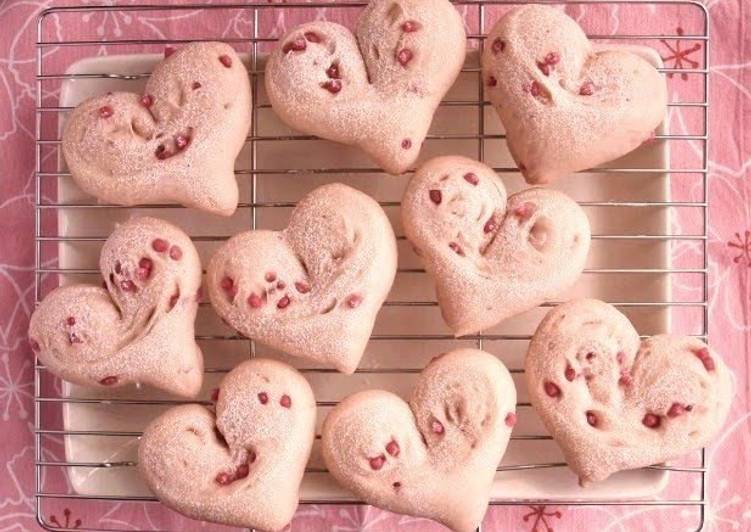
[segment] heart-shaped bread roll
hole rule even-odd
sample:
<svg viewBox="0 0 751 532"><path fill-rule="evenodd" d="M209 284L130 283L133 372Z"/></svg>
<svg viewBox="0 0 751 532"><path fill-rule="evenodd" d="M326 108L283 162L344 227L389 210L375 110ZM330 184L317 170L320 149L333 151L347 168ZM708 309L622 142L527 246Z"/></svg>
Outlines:
<svg viewBox="0 0 751 532"><path fill-rule="evenodd" d="M457 336L478 332L514 315L534 307L569 288L583 271L589 248L590 234L588 219L578 204L561 192L539 188L525 190L507 197L503 183L492 169L479 162L458 155L434 158L423 165L409 183L402 201L402 217L405 233L423 260L426 270L435 280L437 297L444 319Z"/></svg>
<svg viewBox="0 0 751 532"><path fill-rule="evenodd" d="M282 231L257 230L240 233L232 238L217 251L208 267L208 288L212 304L218 313L229 325L245 335L293 355L311 359L350 374L356 369L371 334L376 316L393 283L397 266L396 240L388 218L377 202L365 194L342 184L329 184L317 188L301 200L291 215L288 227Z"/></svg>
<svg viewBox="0 0 751 532"><path fill-rule="evenodd" d="M375 390L360 392L346 398L329 413L322 428L322 454L329 471L345 487L370 504L395 512L434 519L457 531L474 531L481 522L487 508L494 475L506 448L516 417L516 391L510 373L495 356L475 349L458 349L435 358L421 373L409 404L390 392Z"/></svg>
<svg viewBox="0 0 751 532"><path fill-rule="evenodd" d="M251 96L248 72L233 49L224 43L205 42L189 44L175 51L155 67L142 95L126 92L117 92L86 100L75 108L66 122L62 140L62 150L73 179L86 192L104 201L122 205L174 202L223 215L232 215L238 204L238 188L234 173L234 161L244 144L251 122Z"/></svg>
<svg viewBox="0 0 751 532"><path fill-rule="evenodd" d="M45 298L32 315L29 327L30 342L39 359L53 373L70 382L95 387L112 387L132 383L145 383L180 396L193 397L200 391L203 374L202 354L194 338L194 323L197 312L202 270L198 254L189 237L180 229L160 219L139 217L119 225L103 245L99 262L105 288L80 284L58 287Z"/></svg>
<svg viewBox="0 0 751 532"><path fill-rule="evenodd" d="M142 436L139 448L139 470L147 485L164 504L189 517L223 524L270 531L280 531L290 522L298 505L300 485L315 436L316 405L311 387L303 376L291 367L280 362L266 359L252 359L236 367L221 382L215 414L201 405L183 405L169 410L151 423Z"/></svg>
<svg viewBox="0 0 751 532"><path fill-rule="evenodd" d="M559 306L549 312L540 324L531 341L526 360L526 374L530 399L548 430L560 446L571 469L577 474L582 485L605 479L614 472L647 466L673 459L706 445L723 424L729 409L732 393L731 375L722 360L700 340L688 336L657 335L642 341L627 318L611 305L594 299L577 299Z"/></svg>
<svg viewBox="0 0 751 532"><path fill-rule="evenodd" d="M591 168L626 154L648 139L665 117L667 106L666 80L647 60L625 47L593 46L575 21L556 8L542 5L528 5L512 10L496 24L488 35L482 57L482 67L486 93L504 125L508 147L521 172L529 183L547 183L575 171Z"/></svg>
<svg viewBox="0 0 751 532"><path fill-rule="evenodd" d="M462 18L448 0L372 0L360 16L355 35L339 24L321 21L304 24L294 29L280 40L280 46L271 53L265 72L266 89L274 110L281 119L295 129L327 139L360 147L389 173L398 174L407 170L417 158L437 106L457 77L464 63L466 40Z"/></svg>

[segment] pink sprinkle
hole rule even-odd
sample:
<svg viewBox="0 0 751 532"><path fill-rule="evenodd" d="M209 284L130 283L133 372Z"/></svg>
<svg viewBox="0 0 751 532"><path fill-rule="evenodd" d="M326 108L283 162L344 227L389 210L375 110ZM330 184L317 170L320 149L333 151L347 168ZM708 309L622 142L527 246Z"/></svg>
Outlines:
<svg viewBox="0 0 751 532"><path fill-rule="evenodd" d="M707 371L711 371L715 370L715 365L714 361L710 355L709 350L707 347L694 351L695 356L700 359L702 363Z"/></svg>
<svg viewBox="0 0 751 532"><path fill-rule="evenodd" d="M483 228L484 233L490 233L496 230L497 228L497 224L496 220L495 215L491 215L491 216L485 224Z"/></svg>
<svg viewBox="0 0 751 532"><path fill-rule="evenodd" d="M412 141L411 140L407 138L408 139L403 139L401 143L401 147L404 149L410 149L412 145Z"/></svg>
<svg viewBox="0 0 751 532"><path fill-rule="evenodd" d="M99 108L99 116L102 118L108 118L112 116L113 114L113 110L111 106L106 105Z"/></svg>
<svg viewBox="0 0 751 532"><path fill-rule="evenodd" d="M76 322L76 321L75 317L71 316L68 316L65 321L68 326L74 326Z"/></svg>
<svg viewBox="0 0 751 532"><path fill-rule="evenodd" d="M199 89L202 86L200 82L196 81L195 80L192 84L192 89L195 90Z"/></svg>
<svg viewBox="0 0 751 532"><path fill-rule="evenodd" d="M413 58L413 52L409 49L405 48L398 51L396 55L397 60L402 66L406 66Z"/></svg>
<svg viewBox="0 0 751 532"><path fill-rule="evenodd" d="M381 455L376 457L372 458L369 459L369 463L370 465L373 470L380 470L383 466L385 462L385 456Z"/></svg>
<svg viewBox="0 0 751 532"><path fill-rule="evenodd" d="M259 402L264 405L268 403L268 396L266 392L259 392L258 395Z"/></svg>
<svg viewBox="0 0 751 532"><path fill-rule="evenodd" d="M120 284L121 289L125 292L134 292L138 289L136 289L136 285L130 280L122 280Z"/></svg>
<svg viewBox="0 0 751 532"><path fill-rule="evenodd" d="M227 68L231 68L232 64L232 60L231 57L225 54L226 55L223 55L219 56L219 60L222 64L224 66Z"/></svg>
<svg viewBox="0 0 751 532"><path fill-rule="evenodd" d="M170 157L171 155L166 149L165 145L160 145L156 148L155 152L155 156L160 160L164 160Z"/></svg>
<svg viewBox="0 0 751 532"><path fill-rule="evenodd" d="M648 413L643 417L642 423L649 428L655 428L659 427L661 422L660 417L654 414Z"/></svg>
<svg viewBox="0 0 751 532"><path fill-rule="evenodd" d="M291 400L290 396L285 394L281 397L280 401L280 405L285 408L290 408L292 403Z"/></svg>
<svg viewBox="0 0 751 532"><path fill-rule="evenodd" d="M295 287L298 292L302 294L308 293L311 290L310 285L305 282L299 281L295 283Z"/></svg>
<svg viewBox="0 0 751 532"><path fill-rule="evenodd" d="M105 386L110 386L115 384L119 381L117 376L107 376L99 381L99 383Z"/></svg>
<svg viewBox="0 0 751 532"><path fill-rule="evenodd" d="M388 454L395 457L399 455L400 451L400 448L397 442L393 440L391 440L386 446L386 450Z"/></svg>
<svg viewBox="0 0 751 532"><path fill-rule="evenodd" d="M225 276L221 281L220 284L221 288L225 291L229 291L233 290L234 284L233 280L229 277Z"/></svg>
<svg viewBox="0 0 751 532"><path fill-rule="evenodd" d="M175 136L175 144L179 151L180 150L181 150L188 146L188 145L190 141L190 137L186 135L180 134L179 134Z"/></svg>
<svg viewBox="0 0 751 532"><path fill-rule="evenodd" d="M618 382L621 386L627 387L631 385L632 383L632 378L630 374L627 370L621 370L621 375Z"/></svg>
<svg viewBox="0 0 751 532"><path fill-rule="evenodd" d="M533 215L536 210L536 205L530 202L526 202L515 208L514 213L521 221L528 219Z"/></svg>
<svg viewBox="0 0 751 532"><path fill-rule="evenodd" d="M464 179L469 183L476 186L479 182L479 178L478 177L475 173L470 172L464 175Z"/></svg>
<svg viewBox="0 0 751 532"><path fill-rule="evenodd" d="M550 381L546 381L544 384L544 389L546 394L550 397L557 397L561 395L561 391L559 387L554 383Z"/></svg>
<svg viewBox="0 0 751 532"><path fill-rule="evenodd" d="M153 262L150 258L146 257L142 257L139 261L138 268L136 274L139 280L143 281L147 280L150 276L153 268Z"/></svg>
<svg viewBox="0 0 751 532"><path fill-rule="evenodd" d="M586 414L586 419L589 425L596 427L598 424L598 419L595 413L591 411L587 411Z"/></svg>
<svg viewBox="0 0 751 532"><path fill-rule="evenodd" d="M153 105L154 101L154 99L152 95L148 94L144 94L140 99L140 102L144 107L149 108Z"/></svg>
<svg viewBox="0 0 751 532"><path fill-rule="evenodd" d="M159 238L158 238L152 241L152 247L155 251L159 252L163 252L167 250L169 245L167 241L163 239Z"/></svg>
<svg viewBox="0 0 751 532"><path fill-rule="evenodd" d="M417 22L412 20L409 20L404 22L401 26L402 31L406 33L411 33L416 31L420 29L421 25Z"/></svg>
<svg viewBox="0 0 751 532"><path fill-rule="evenodd" d="M314 43L318 43L321 41L320 37L317 33L310 31L304 33L304 36L307 41Z"/></svg>
<svg viewBox="0 0 751 532"><path fill-rule="evenodd" d="M532 96L536 97L540 95L541 90L540 86L537 81L533 81L531 84L529 91Z"/></svg>
<svg viewBox="0 0 751 532"><path fill-rule="evenodd" d="M457 255L464 256L464 253L461 247L455 242L450 242L449 245L450 249L452 249Z"/></svg>
<svg viewBox="0 0 751 532"><path fill-rule="evenodd" d="M282 50L285 54L291 51L304 51L307 46L305 39L301 37L299 37L290 41L283 46Z"/></svg>
<svg viewBox="0 0 751 532"><path fill-rule="evenodd" d="M442 199L442 193L440 190L436 189L431 189L429 192L429 196L432 202L438 205L441 203Z"/></svg>
<svg viewBox="0 0 751 532"><path fill-rule="evenodd" d="M276 273L270 271L265 274L265 280L270 283L276 281Z"/></svg>
<svg viewBox="0 0 751 532"><path fill-rule="evenodd" d="M513 412L509 412L505 418L505 424L509 427L514 427L517 421L517 415Z"/></svg>
<svg viewBox="0 0 751 532"><path fill-rule="evenodd" d="M341 91L342 85L341 81L337 79L331 79L323 83L321 83L321 87L325 89L329 92L333 94L337 94Z"/></svg>
<svg viewBox="0 0 751 532"><path fill-rule="evenodd" d="M363 298L358 294L351 294L346 298L345 302L349 308L354 308L358 307L361 303Z"/></svg>
<svg viewBox="0 0 751 532"><path fill-rule="evenodd" d="M497 85L497 79L493 76L489 76L486 82L487 86L492 87L498 86Z"/></svg>
<svg viewBox="0 0 751 532"><path fill-rule="evenodd" d="M670 418L674 418L679 416L683 414L688 411L689 411L688 407L678 403L673 403L666 414Z"/></svg>
<svg viewBox="0 0 751 532"><path fill-rule="evenodd" d="M215 478L215 480L219 485L224 486L228 485L232 483L234 479L233 478L229 473L225 472L220 472L222 473L217 474Z"/></svg>
<svg viewBox="0 0 751 532"><path fill-rule="evenodd" d="M587 81L581 85L579 92L579 95L586 96L592 95L594 92L595 87L594 86L593 82L589 81Z"/></svg>
<svg viewBox="0 0 751 532"><path fill-rule="evenodd" d="M170 249L169 254L170 258L176 261L181 259L183 253L180 247L176 245L173 245Z"/></svg>
<svg viewBox="0 0 751 532"><path fill-rule="evenodd" d="M431 423L431 429L433 433L438 434L443 434L445 430L443 425L439 420L435 419L433 419Z"/></svg>
<svg viewBox="0 0 751 532"><path fill-rule="evenodd" d="M246 478L249 474L249 467L248 463L244 463L244 464L239 465L236 471L235 472L235 476L234 480L238 480L244 478ZM252 461L254 461L255 460L254 456ZM250 461L250 456L249 459Z"/></svg>
<svg viewBox="0 0 751 532"><path fill-rule="evenodd" d="M217 402L219 398L219 394L220 392L219 388L214 388L211 393L211 397L210 397L212 402Z"/></svg>
<svg viewBox="0 0 751 532"><path fill-rule="evenodd" d="M497 55L499 53L504 51L505 49L506 43L502 40L500 38L496 38L493 42L491 46L492 52Z"/></svg>
<svg viewBox="0 0 751 532"><path fill-rule="evenodd" d="M575 379L576 373L574 369L569 365L567 363L567 366L564 373L566 379L570 382L571 382Z"/></svg>
<svg viewBox="0 0 751 532"><path fill-rule="evenodd" d="M286 295L280 299L277 303L277 308L282 309L288 307L291 301L288 295Z"/></svg>
<svg viewBox="0 0 751 532"><path fill-rule="evenodd" d="M327 76L332 79L340 79L340 74L339 67L337 63L332 63L331 65L326 71Z"/></svg>
<svg viewBox="0 0 751 532"><path fill-rule="evenodd" d="M250 307L253 308L259 308L263 305L263 301L262 297L257 294L253 293L251 293L247 300Z"/></svg>
<svg viewBox="0 0 751 532"><path fill-rule="evenodd" d="M167 58L171 56L176 50L174 47L170 46L165 46L164 51L164 57Z"/></svg>

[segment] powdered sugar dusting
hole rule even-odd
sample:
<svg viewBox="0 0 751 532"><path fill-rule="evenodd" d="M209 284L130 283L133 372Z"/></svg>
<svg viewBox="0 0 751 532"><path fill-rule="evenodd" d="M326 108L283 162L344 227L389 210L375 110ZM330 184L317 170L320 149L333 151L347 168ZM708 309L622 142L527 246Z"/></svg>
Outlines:
<svg viewBox="0 0 751 532"><path fill-rule="evenodd" d="M588 254L590 239L589 223L582 209L562 192L538 188L525 190L508 198L503 183L492 169L481 163L464 157L446 156L430 160L421 167L409 183L402 201L402 220L407 238L421 250L426 270L435 280L438 300L443 317L457 336L477 332L537 305L569 288L581 274Z"/></svg>
<svg viewBox="0 0 751 532"><path fill-rule="evenodd" d="M303 376L286 364L266 359L253 359L236 367L221 382L215 414L200 405L185 405L171 409L151 423L144 432L139 449L139 469L146 483L162 502L189 517L225 524L265 530L281 530L289 523L298 505L299 487L314 439L316 407L312 390ZM290 405L286 408L280 402L285 396Z"/></svg>
<svg viewBox="0 0 751 532"><path fill-rule="evenodd" d="M326 465L337 480L368 503L396 512L434 519L457 531L473 532L480 523L487 507L492 479L503 455L512 430L505 420L515 410L516 392L510 374L499 360L490 354L474 349L458 349L434 360L423 370L408 404L390 392L375 390L360 392L346 398L327 416L322 431L322 451Z"/></svg>
<svg viewBox="0 0 751 532"><path fill-rule="evenodd" d="M482 58L483 77L494 80L485 91L505 126L508 147L528 183L546 183L575 171L591 168L621 156L637 148L664 119L667 107L667 91L665 79L649 62L632 52L612 46L593 47L577 23L560 10L550 6L528 5L511 10L490 31Z"/></svg>
<svg viewBox="0 0 751 532"><path fill-rule="evenodd" d="M578 298L548 312L533 336L526 359L526 378L531 401L549 431L562 449L569 465L578 476L582 485L603 480L617 471L642 467L674 459L706 445L723 424L729 410L732 393L730 373L719 357L714 356L716 371L708 372L694 352L708 347L694 337L656 335L642 342L628 319L614 307L598 300ZM560 388L560 395L551 396L546 388L551 381Z"/></svg>
<svg viewBox="0 0 751 532"><path fill-rule="evenodd" d="M32 316L28 334L39 346L39 358L52 372L69 381L89 386L113 386L136 382L147 383L175 394L192 397L200 391L203 375L202 354L194 339L194 325L198 304L195 295L201 283L201 266L197 252L189 237L179 228L159 219L140 216L118 226L105 243L101 252L100 269L107 289L91 285L69 285L56 289L45 298ZM180 247L180 261L174 260L161 245L161 241Z"/></svg>
<svg viewBox="0 0 751 532"><path fill-rule="evenodd" d="M369 196L342 184L331 184L317 188L301 201L291 215L289 226L283 231L249 231L235 236L218 250L208 266L208 284L211 301L219 315L242 334L292 354L318 361L348 373L356 369L371 333L376 316L392 285L396 271L396 240L390 223L380 206ZM226 279L232 279L230 291Z"/></svg>
<svg viewBox="0 0 751 532"><path fill-rule="evenodd" d="M143 94L116 92L84 101L71 113L63 134L62 147L66 162L76 183L85 191L102 200L123 205L164 202L175 202L224 215L234 213L238 200L238 189L234 174L234 160L244 144L251 123L251 97L248 73L233 48L221 42L190 43L177 50L156 66Z"/></svg>
<svg viewBox="0 0 751 532"><path fill-rule="evenodd" d="M361 15L354 36L347 28L331 22L319 21L301 25L285 35L270 56L265 73L267 93L277 115L295 129L339 142L359 146L387 171L396 174L404 172L416 160L436 108L458 75L465 59L466 36L460 15L448 0L375 0L370 2ZM317 35L314 41L304 38L309 34Z"/></svg>

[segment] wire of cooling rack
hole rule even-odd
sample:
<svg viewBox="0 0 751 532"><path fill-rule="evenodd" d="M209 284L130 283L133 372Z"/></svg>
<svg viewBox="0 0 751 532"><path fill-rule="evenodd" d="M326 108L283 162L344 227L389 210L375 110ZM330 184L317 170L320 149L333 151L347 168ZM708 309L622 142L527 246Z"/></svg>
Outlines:
<svg viewBox="0 0 751 532"><path fill-rule="evenodd" d="M212 5L169 5L79 6L50 8L39 14L37 34L35 220L35 304L42 300L46 275L99 274L97 269L60 267L43 257L42 245L90 242L99 246L109 235L81 236L62 234L58 225L52 235L46 229L44 215L69 210L95 213L99 209L129 209L125 207L77 201L62 201L48 198L43 192L46 179L70 179L69 173L46 167L49 149L57 150L60 143L59 134L53 138L43 134L44 120L51 114L59 118L71 108L50 104L44 83L81 79L143 79L150 73L124 74L116 72L93 74L49 72L47 54L51 50L97 47L107 53L128 47L148 45L170 45L203 40L215 40L250 46L253 126L248 137L250 167L235 171L239 179L249 179L250 201L239 204L250 211L249 228L258 228L258 211L262 208L292 207L294 202L259 201L257 178L266 175L287 175L380 173L379 168L259 168L258 145L262 142L286 142L314 139L306 135L262 136L258 131L259 113L270 105L258 102L262 47L277 40L259 35L259 16L269 10L297 8L313 11L319 7L360 8L367 2L290 2L280 5L256 2ZM695 34L626 34L588 35L592 39L605 39L625 42L662 40L700 42L703 55L700 66L687 69L665 67L658 69L665 75L702 76L702 97L695 101L676 101L669 104L670 109L695 109L701 114L703 131L696 134L660 134L655 139L667 141L695 141L701 146L700 163L694 168L652 168L614 167L596 170L601 173L625 174L656 173L669 175L696 174L701 176L702 199L698 201L638 201L626 200L580 201L584 207L639 209L654 207L699 209L702 216L702 231L695 234L629 234L614 232L593 235L593 240L646 241L697 245L702 251L702 265L691 268L637 268L631 267L587 268L584 275L665 274L696 274L702 277L702 299L695 301L609 301L619 307L674 309L687 308L700 309L702 322L699 338L706 340L708 332L708 261L707 252L708 224L707 173L708 169L709 55L708 13L701 3L689 0L672 0L659 4L697 8L701 13L703 31ZM63 25L51 39L45 26L52 19L69 13L117 13L232 9L252 12L253 29L248 38L223 38L219 35L188 39L129 39L109 36L87 40L67 40ZM43 473L50 468L102 468L135 467L133 461L78 462L48 458L43 451L45 438L64 438L75 436L139 438L140 431L102 430L71 430L55 428L46 421L42 409L48 407L61 408L66 404L101 404L102 398L68 397L48 390L41 384L46 368L35 359L34 371L35 497L37 519L44 528L51 530L104 530L57 525L46 519L44 503L60 499L116 502L155 502L155 497L106 495L92 496L47 488ZM517 506L549 505L558 506L636 506L697 508L697 530L703 527L706 501L706 470L705 453L702 449L697 467L660 465L649 468L698 476L698 495L684 498L636 500L495 499L490 505ZM490 104L485 97L483 83L479 83L475 99L446 99L440 106L476 108L478 125L476 134L431 134L427 140L468 140L477 142L476 157L483 162L487 159L485 140L504 139L504 134L487 134L485 110ZM456 0L455 4L476 16L477 30L467 36L481 51L487 29L487 7L508 2L486 0ZM402 340L407 341L452 340L449 334L374 334L372 341ZM484 342L497 340L528 341L531 336L523 334L478 334L466 337L482 349ZM180 404L186 401L164 400L108 399L106 404L150 406ZM499 466L498 471L531 470L566 467L561 461ZM593 0L566 3L573 4L638 5L649 6L658 3L645 0ZM236 335L196 335L198 340L248 341L250 356L256 355L256 343ZM419 373L417 368L371 369L360 368L358 374ZM419 307L437 305L434 301L387 301L386 306ZM356 500L303 500L300 504L362 504ZM512 435L511 440L550 441L546 434ZM213 242L227 239L225 235L194 236L194 241ZM308 368L302 372L322 374L335 372L325 368ZM502 175L519 171L513 167L495 167ZM181 209L176 205L148 205L152 209ZM225 373L226 368L206 367L206 373ZM400 268L399 273L421 273L421 269ZM335 406L336 401L317 401L319 407ZM479 67L467 67L463 72L480 74ZM398 207L398 202L380 202L383 207ZM307 472L326 472L323 468L311 468ZM518 402L518 407L530 407L530 402ZM512 369L511 373L522 374L523 369ZM542 306L553 306L559 302L552 301Z"/></svg>

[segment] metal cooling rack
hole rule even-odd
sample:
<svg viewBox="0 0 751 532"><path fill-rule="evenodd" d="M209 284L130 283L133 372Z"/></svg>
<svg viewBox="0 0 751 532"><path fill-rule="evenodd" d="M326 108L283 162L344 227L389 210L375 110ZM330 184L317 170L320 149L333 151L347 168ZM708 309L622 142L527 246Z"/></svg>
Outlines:
<svg viewBox="0 0 751 532"><path fill-rule="evenodd" d="M314 1L312 3L286 2L282 5L256 1L239 4L199 5L141 5L52 7L39 14L37 27L35 221L35 305L41 301L50 274L99 274L97 269L58 268L56 262L43 259L43 243L84 242L104 242L108 234L80 237L48 232L44 217L46 213L69 209L127 208L93 203L47 201L43 194L45 180L70 179L70 174L46 168L44 150L59 150L60 138L43 137L43 123L51 114L58 118L71 109L49 104L50 96L46 83L79 78L132 79L147 77L149 73L126 75L115 73L78 75L50 71L46 52L57 48L98 47L98 53L122 53L123 49L149 45L172 45L201 40L222 41L237 45L248 45L253 103L253 126L247 142L250 146L250 168L236 170L237 178L250 180L252 201L239 204L250 210L250 228L256 228L257 209L267 207L291 207L294 203L257 201L257 176L273 174L308 174L379 173L379 168L264 169L257 166L257 143L264 141L285 141L314 139L307 135L265 136L257 134L258 111L270 106L258 103L261 52L278 39L258 36L259 16L270 10L297 8L310 10L310 19L315 18L315 8L330 7L360 9L367 1ZM654 169L621 167L597 170L606 173L666 173L672 177L693 174L701 177L702 201L623 201L611 200L580 202L581 206L638 209L644 207L691 208L700 213L702 232L697 234L593 234L593 240L648 240L665 241L671 244L690 243L701 248L702 258L699 268L594 268L585 270L585 274L701 274L702 300L646 301L608 301L619 307L697 308L701 314L701 334L694 335L706 341L708 332L708 271L707 264L708 208L707 196L709 87L708 12L701 3L689 0L670 0L659 4L700 10L702 32L685 36L681 30L673 34L627 34L589 35L590 38L634 42L665 40L702 43L701 61L695 68L660 68L664 75L701 76L701 96L692 101L670 102L669 108L693 108L701 114L703 130L697 134L663 134L655 137L667 141L694 141L701 149L698 167ZM67 40L63 24L51 32L56 38L50 39L46 33L57 18L71 13L104 14L109 17L119 13L178 11L248 10L253 21L252 35L242 38L223 38L217 34L188 39L129 39L108 35L89 40ZM58 500L94 500L109 504L121 502L158 502L154 497L90 496L50 489L43 484L45 468L74 467L98 468L133 467L133 462L84 463L45 459L43 451L45 437L87 436L140 437L140 432L103 430L69 431L51 428L41 410L51 406L59 410L64 403L103 403L101 399L65 396L41 384L46 368L35 359L35 506L39 524L48 530L125 530L114 528L83 528L53 523L46 518L45 504ZM503 499L490 501L493 506L648 506L692 508L697 510L697 531L703 527L707 500L705 451L701 449L697 467L655 466L651 468L689 474L697 487L691 497L680 499L620 500L529 500ZM477 141L477 159L485 160L484 140L505 137L485 133L484 107L491 105L483 95L483 84L479 83L477 99L443 101L442 106L461 106L478 112L478 132L472 135L429 135L427 139L464 139ZM482 50L486 31L486 11L491 6L524 3L493 0L454 0L457 7L466 8L468 17L473 16L476 31L468 31L468 44ZM450 340L451 335L373 335L372 340ZM640 5L646 8L659 2L594 0L590 1L571 1L566 4ZM484 335L468 336L482 349L483 340L529 340L529 335ZM533 463L498 467L499 471L566 467L565 463ZM107 399L109 404L159 405L178 404L184 401ZM436 306L435 302L413 301L388 301L386 306ZM379 370L363 368L357 373L418 373L418 369ZM511 436L511 440L549 440L549 435ZM238 336L203 335L198 340L242 339ZM196 236L195 241L220 241L227 236ZM300 504L343 504L341 500L316 500ZM311 373L331 373L331 369L312 368L301 371ZM500 173L519 172L514 166L494 169ZM164 204L147 207L169 209L183 207ZM207 368L206 373L224 373L227 369ZM336 402L318 401L318 407L334 406ZM424 270L401 268L399 272L420 272ZM255 344L250 340L250 354L255 356ZM470 67L463 70L480 74L480 69ZM398 206L398 202L380 202L384 206ZM325 471L319 468L308 468L309 473ZM558 302L549 302L543 306L554 306ZM353 500L344 504L363 504ZM511 373L524 373L519 368ZM527 402L516 406L531 406Z"/></svg>

